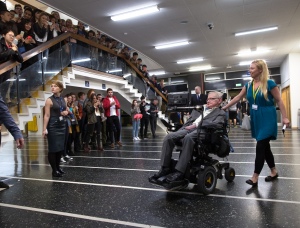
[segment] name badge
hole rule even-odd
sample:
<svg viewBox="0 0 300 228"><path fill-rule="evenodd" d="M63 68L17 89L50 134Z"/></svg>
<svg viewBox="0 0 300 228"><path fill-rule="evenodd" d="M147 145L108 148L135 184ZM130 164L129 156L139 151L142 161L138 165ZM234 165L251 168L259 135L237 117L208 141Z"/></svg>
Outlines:
<svg viewBox="0 0 300 228"><path fill-rule="evenodd" d="M63 116L60 116L59 119L61 121L63 121Z"/></svg>
<svg viewBox="0 0 300 228"><path fill-rule="evenodd" d="M254 104L252 104L252 108L253 110L257 110L258 109L258 105Z"/></svg>

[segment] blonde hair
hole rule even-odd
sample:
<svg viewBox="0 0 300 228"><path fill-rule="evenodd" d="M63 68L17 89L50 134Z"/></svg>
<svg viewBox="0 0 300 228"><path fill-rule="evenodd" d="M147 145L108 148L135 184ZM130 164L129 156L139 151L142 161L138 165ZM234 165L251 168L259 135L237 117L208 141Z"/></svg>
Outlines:
<svg viewBox="0 0 300 228"><path fill-rule="evenodd" d="M269 72L267 64L265 61L266 60L258 59L251 62L256 65L258 69L262 71L261 75L259 76L259 80L261 84L260 88L259 88L261 93L262 93L266 101L267 99L268 101L268 95L267 82L269 78ZM253 79L252 80L253 82Z"/></svg>

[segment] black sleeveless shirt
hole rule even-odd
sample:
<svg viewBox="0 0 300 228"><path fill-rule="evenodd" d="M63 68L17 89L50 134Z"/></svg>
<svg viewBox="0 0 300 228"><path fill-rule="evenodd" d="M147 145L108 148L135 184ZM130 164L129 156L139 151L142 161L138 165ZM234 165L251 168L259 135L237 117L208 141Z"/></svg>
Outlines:
<svg viewBox="0 0 300 228"><path fill-rule="evenodd" d="M61 97L55 97L53 94L50 98L53 104L51 108L50 109L50 117L59 117L61 116L61 112L66 110L66 103L64 99L60 96Z"/></svg>

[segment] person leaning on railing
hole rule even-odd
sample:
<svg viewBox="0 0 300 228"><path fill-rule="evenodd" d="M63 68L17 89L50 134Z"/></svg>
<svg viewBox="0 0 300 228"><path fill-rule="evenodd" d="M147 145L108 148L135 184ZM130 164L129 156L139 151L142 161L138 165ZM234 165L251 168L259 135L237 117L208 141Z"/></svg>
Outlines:
<svg viewBox="0 0 300 228"><path fill-rule="evenodd" d="M15 33L14 32L11 28L7 27L6 26L3 30L3 36L0 41L0 64L10 60L15 61L17 61L21 63L23 62L23 57L19 54L17 46L13 43L15 37ZM8 91L9 86L3 84L4 82L10 78L10 73L11 75L12 70L9 70L1 75L0 74L1 94L1 95L5 101L7 91Z"/></svg>

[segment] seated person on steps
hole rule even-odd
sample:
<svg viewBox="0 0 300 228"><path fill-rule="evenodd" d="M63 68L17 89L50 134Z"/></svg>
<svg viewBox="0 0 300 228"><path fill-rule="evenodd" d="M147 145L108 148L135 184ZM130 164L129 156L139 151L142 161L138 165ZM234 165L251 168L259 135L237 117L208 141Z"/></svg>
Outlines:
<svg viewBox="0 0 300 228"><path fill-rule="evenodd" d="M150 178L150 182L155 182L159 178L168 175L166 179L167 182L179 181L184 179L185 172L188 164L192 157L195 141L197 138L197 129L201 121L202 115L196 117L193 114L188 120L178 131L169 133L164 139L163 141L161 157L161 168L159 172L151 177ZM219 108L222 101L222 93L218 92L210 92L208 96L207 101L206 109L203 113L203 118L202 127L213 125L219 128L222 128L225 120L225 112ZM182 151L179 159L175 167L175 172L171 174L171 163L172 153L176 142L180 141L182 139Z"/></svg>

